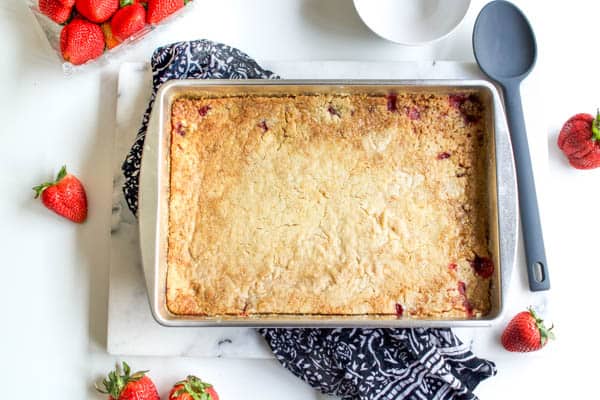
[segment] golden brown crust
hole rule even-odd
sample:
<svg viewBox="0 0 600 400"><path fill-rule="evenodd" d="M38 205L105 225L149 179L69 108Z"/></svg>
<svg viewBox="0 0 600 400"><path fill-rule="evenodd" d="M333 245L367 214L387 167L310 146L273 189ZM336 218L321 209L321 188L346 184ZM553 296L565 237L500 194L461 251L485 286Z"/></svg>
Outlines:
<svg viewBox="0 0 600 400"><path fill-rule="evenodd" d="M408 318L454 318L474 315L484 315L490 310L489 280L475 274L470 262L477 255L489 258L483 123L478 118L482 111L474 98L450 101L448 96L425 94L400 94L396 99L383 96L334 96L182 98L175 101L172 108L167 295L167 306L173 313L190 315L317 314L394 314L399 303ZM463 281L467 297L460 292Z"/></svg>

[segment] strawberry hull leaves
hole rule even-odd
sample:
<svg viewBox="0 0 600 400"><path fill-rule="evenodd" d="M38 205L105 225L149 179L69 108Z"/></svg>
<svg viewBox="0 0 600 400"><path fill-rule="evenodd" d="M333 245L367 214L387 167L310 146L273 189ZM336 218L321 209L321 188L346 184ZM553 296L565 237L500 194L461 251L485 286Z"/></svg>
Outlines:
<svg viewBox="0 0 600 400"><path fill-rule="evenodd" d="M169 394L168 400L219 400L218 395L211 384L204 382L195 376L189 375L186 379L176 383Z"/></svg>
<svg viewBox="0 0 600 400"><path fill-rule="evenodd" d="M149 371L139 371L132 374L129 366L125 361L122 364L123 375L120 374L120 369L118 365L114 371L109 372L108 377L102 381L104 388L102 389L97 386L95 387L100 393L108 394L115 399L118 399L122 391L128 382L134 382L139 380Z"/></svg>
<svg viewBox="0 0 600 400"><path fill-rule="evenodd" d="M600 109L598 110L597 111L596 118L593 120L592 125L593 140L598 141L600 141Z"/></svg>
<svg viewBox="0 0 600 400"><path fill-rule="evenodd" d="M110 399L119 400L158 400L160 399L154 383L145 374L149 371L138 371L132 374L129 366L126 362L122 362L122 373L118 363L115 370L110 372L107 378L102 381L103 388L96 385L96 389L101 393L108 394Z"/></svg>
<svg viewBox="0 0 600 400"><path fill-rule="evenodd" d="M54 185L58 182L62 180L67 174L66 166L64 164L59 171L58 173L55 181L51 181L43 183L34 187L33 188L34 192L36 193L34 197L35 199L39 198L42 193L48 188Z"/></svg>

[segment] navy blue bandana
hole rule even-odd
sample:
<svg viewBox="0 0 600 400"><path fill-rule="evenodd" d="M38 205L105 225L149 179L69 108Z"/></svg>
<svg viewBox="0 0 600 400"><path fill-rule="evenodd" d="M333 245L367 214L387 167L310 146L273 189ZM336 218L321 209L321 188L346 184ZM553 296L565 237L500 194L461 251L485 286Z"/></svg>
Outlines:
<svg viewBox="0 0 600 400"><path fill-rule="evenodd" d="M275 356L288 370L323 393L336 395L348 400L433 399L473 400L478 398L471 392L481 381L496 374L495 363L474 357L468 345L464 344L448 329L270 329L259 329L269 344Z"/></svg>
<svg viewBox="0 0 600 400"><path fill-rule="evenodd" d="M349 400L434 399L470 400L478 398L471 392L479 382L497 373L493 362L477 358L449 329L270 329L259 329L279 362L297 376L322 392ZM263 69L247 55L232 47L205 40L186 42L181 42L158 48L153 54L151 62L153 73L153 92L135 141L121 168L125 177L123 189L128 206L133 213L137 213L138 180L144 140L154 98L160 86L168 80L193 78L198 79L278 79L274 73Z"/></svg>

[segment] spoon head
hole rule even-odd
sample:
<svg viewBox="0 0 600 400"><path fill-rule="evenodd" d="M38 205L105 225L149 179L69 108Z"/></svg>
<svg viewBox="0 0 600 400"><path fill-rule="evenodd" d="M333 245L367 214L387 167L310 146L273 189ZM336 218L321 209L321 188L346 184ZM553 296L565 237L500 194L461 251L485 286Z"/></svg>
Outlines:
<svg viewBox="0 0 600 400"><path fill-rule="evenodd" d="M537 55L537 48L534 33L527 19L521 11L511 3L503 0L497 0L489 3L482 9L475 23L473 34L473 47L475 57L481 69L490 77L500 82L510 80L521 80L530 72L535 63Z"/></svg>

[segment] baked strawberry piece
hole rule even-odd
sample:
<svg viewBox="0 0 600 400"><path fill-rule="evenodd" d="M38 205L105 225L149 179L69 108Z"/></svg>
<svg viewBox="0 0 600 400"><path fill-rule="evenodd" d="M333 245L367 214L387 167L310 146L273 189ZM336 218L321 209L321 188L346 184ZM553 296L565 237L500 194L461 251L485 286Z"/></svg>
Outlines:
<svg viewBox="0 0 600 400"><path fill-rule="evenodd" d="M394 112L398 111L397 104L397 95L392 93L386 96L387 104L387 110L391 112Z"/></svg>
<svg viewBox="0 0 600 400"><path fill-rule="evenodd" d="M449 95L449 100L450 106L460 111L463 116L465 123L469 124L478 122L480 120L483 109L481 102L477 95L473 94L458 93L458 94Z"/></svg>
<svg viewBox="0 0 600 400"><path fill-rule="evenodd" d="M401 304L397 303L395 305L395 311L397 318L401 318L403 316L404 310L403 306Z"/></svg>
<svg viewBox="0 0 600 400"><path fill-rule="evenodd" d="M421 118L421 114L419 109L416 107L412 107L408 109L407 109L406 113L410 120L418 120Z"/></svg>
<svg viewBox="0 0 600 400"><path fill-rule="evenodd" d="M492 260L487 257L482 257L476 254L474 258L471 262L471 265L475 273L485 279L491 277L494 271L494 264Z"/></svg>
<svg viewBox="0 0 600 400"><path fill-rule="evenodd" d="M462 299L462 303L467 316L472 317L474 313L473 307L470 302L467 296L467 290L465 282L461 281L459 281L457 285L457 289Z"/></svg>

